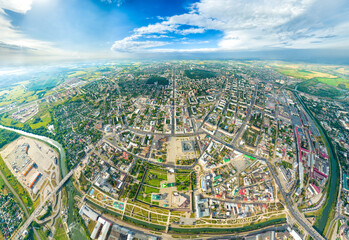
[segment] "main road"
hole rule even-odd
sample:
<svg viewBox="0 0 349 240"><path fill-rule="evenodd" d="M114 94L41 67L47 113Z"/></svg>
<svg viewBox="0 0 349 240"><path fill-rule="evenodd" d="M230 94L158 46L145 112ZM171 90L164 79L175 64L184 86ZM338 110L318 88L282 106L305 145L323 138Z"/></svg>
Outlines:
<svg viewBox="0 0 349 240"><path fill-rule="evenodd" d="M173 68L172 71L172 76L173 92L172 108L171 125L171 134L174 135L175 135L175 128L176 124L175 113L175 96L176 98L175 90L176 92L175 85L175 77L173 73Z"/></svg>
<svg viewBox="0 0 349 240"><path fill-rule="evenodd" d="M45 205L52 195L57 193L70 177L73 175L74 169L72 169L60 182L52 192L51 192L47 195L46 196L43 201L41 201L39 205L33 212L29 217L24 223L16 234L13 239L17 240L18 239L22 236L25 231L30 225L34 220L40 213Z"/></svg>
<svg viewBox="0 0 349 240"><path fill-rule="evenodd" d="M305 230L312 238L317 240L321 240L326 239L318 232L317 232L304 216L300 213L298 209L293 206L288 197L282 186L280 181L274 170L274 169L270 162L264 158L259 157L244 150L238 148L233 145L225 143L224 141L220 139L213 135L209 136L216 141L221 143L226 146L230 148L240 152L246 155L248 155L264 161L267 165L284 199L286 204L287 208L293 217Z"/></svg>
<svg viewBox="0 0 349 240"><path fill-rule="evenodd" d="M61 172L62 170L62 175L65 176L54 190L54 191L49 194L34 211L27 219L25 223L22 226L14 237L14 239L18 239L28 227L35 218L36 214L41 212L38 210L43 208L42 207L46 204L46 202L53 193L55 193L60 190L61 186L72 176L73 172L73 170L66 174L65 169L65 168L60 167ZM61 158L65 159L65 153L61 144L56 141L44 136L37 135L13 128L0 125L0 129L4 129L10 131L12 131L25 136L41 140L53 146L58 149ZM62 164L64 164L64 161L58 161ZM34 228L34 232L36 232L35 230Z"/></svg>
<svg viewBox="0 0 349 240"><path fill-rule="evenodd" d="M253 97L252 96L250 107L248 108L248 112L245 119L240 128L236 134L232 142L232 144L234 144L235 145L237 140L238 140L246 125L249 121L251 117L252 110L255 103L256 98L258 90L258 82L255 87L255 89Z"/></svg>
<svg viewBox="0 0 349 240"><path fill-rule="evenodd" d="M294 208L282 186L280 181L274 170L273 166L265 158L261 158L255 155L241 149L237 148L234 144L237 138L234 139L233 144L229 144L211 134L207 134L214 140L223 144L230 148L245 154L256 158L265 161L282 195L285 201L287 207L290 213L293 217L305 230L313 239L318 239L320 240L325 239L322 235L315 230L312 226L299 211L297 208ZM14 239L17 239L31 223L34 219L36 215L41 211L47 200L52 194L57 192L61 187L73 174L73 170L71 170L64 178L56 188L41 203L23 225L17 233ZM23 135L36 138L44 141L49 143L59 149L60 153L64 155L61 145L57 142L49 138L25 132L24 131L11 128L0 125L0 127L7 130L14 131ZM172 134L176 133L175 132L175 116L174 118L175 110L175 82L174 77L172 72L173 84L173 91L172 114ZM197 159L194 164L189 166L178 166L166 164L155 163L163 167L170 167L178 169L192 169L197 163ZM257 90L257 86L255 92L255 93L251 102L251 106L247 115L249 116L251 112L255 99ZM142 158L129 152L130 154L143 160L144 161L154 163L154 162L147 160L149 159ZM242 125L240 130L244 128L247 122L246 120ZM110 140L104 139L106 141L110 144L115 146ZM124 151L126 149L121 149Z"/></svg>
<svg viewBox="0 0 349 240"><path fill-rule="evenodd" d="M304 229L313 239L320 239L318 240L326 239L318 232L317 232L304 216L300 213L298 209L294 207L292 203L291 203L287 194L284 190L278 177L275 172L273 167L270 162L265 159L250 153L235 146L237 138L236 136L230 145L214 135L207 133L212 139L223 144L223 145L247 155L254 157L261 160L265 161L284 199L288 210L293 217ZM249 109L245 120L240 128L240 132L236 135L239 136L247 123L250 117L252 109L254 104L258 89L256 85L256 87L253 98L252 97L251 105ZM198 160L190 166L179 166L164 164L155 163L159 165L163 167L170 167L176 169L192 169L196 165ZM144 161L153 163L155 162L149 161L148 159L142 158L129 152L128 153L143 160ZM105 140L116 147L110 140L104 139ZM120 149L124 151L126 149ZM175 91L175 89L172 90ZM173 106L174 111L174 105Z"/></svg>

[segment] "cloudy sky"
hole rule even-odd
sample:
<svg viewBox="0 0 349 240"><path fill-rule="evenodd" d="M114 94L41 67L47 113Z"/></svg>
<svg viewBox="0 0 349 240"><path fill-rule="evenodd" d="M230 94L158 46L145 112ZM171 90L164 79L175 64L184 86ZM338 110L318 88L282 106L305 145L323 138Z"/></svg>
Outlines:
<svg viewBox="0 0 349 240"><path fill-rule="evenodd" d="M0 0L0 53L2 61L9 59L24 59L32 57L73 58L97 58L106 57L125 58L139 56L162 54L209 54L239 51L255 51L305 49L330 49L349 50L349 1L345 0L203 0L199 1L187 0Z"/></svg>

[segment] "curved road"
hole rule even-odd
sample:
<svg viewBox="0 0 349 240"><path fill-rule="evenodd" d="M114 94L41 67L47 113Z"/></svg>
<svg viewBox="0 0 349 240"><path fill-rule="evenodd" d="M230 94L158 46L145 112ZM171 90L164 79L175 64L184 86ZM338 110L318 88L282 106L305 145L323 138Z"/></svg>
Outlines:
<svg viewBox="0 0 349 240"><path fill-rule="evenodd" d="M8 127L1 125L0 124L0 129L4 129L6 130L15 132L19 134L37 139L41 140L48 143L57 148L60 154L60 156L65 156L65 154L61 145L57 142L47 137L42 136L30 133L28 133L24 131L13 128ZM17 193L12 187L9 183L6 178L2 173L0 170L0 174L2 178L3 178L5 183L10 189L18 200L23 209L24 209L27 219L27 221L30 217L29 213L26 207ZM36 230L33 228L35 236L40 240L41 239ZM63 176L67 174L64 170L64 169L60 168Z"/></svg>
<svg viewBox="0 0 349 240"><path fill-rule="evenodd" d="M242 150L231 144L228 144L215 136L210 134L207 134L212 138L217 141L233 149L243 153L257 158L265 161L277 185L285 200L288 209L291 214L294 218L306 231L313 239L326 239L322 235L315 230L310 223L306 220L304 216L302 216L298 209L295 209L284 191L279 179L270 163L264 158L261 158L255 155L248 152ZM61 145L57 142L53 140L46 137L40 136L15 129L6 127L0 125L0 129L1 128L13 131L28 136L40 139L49 143L59 149L61 154ZM191 168L197 163L196 161L193 165L189 166L181 166L182 169ZM171 167L180 168L173 166L169 166L166 164L158 164L164 167ZM144 160L148 162L148 159L141 159ZM110 141L106 141L113 145ZM243 128L244 123L240 128ZM140 156L135 156L138 157Z"/></svg>

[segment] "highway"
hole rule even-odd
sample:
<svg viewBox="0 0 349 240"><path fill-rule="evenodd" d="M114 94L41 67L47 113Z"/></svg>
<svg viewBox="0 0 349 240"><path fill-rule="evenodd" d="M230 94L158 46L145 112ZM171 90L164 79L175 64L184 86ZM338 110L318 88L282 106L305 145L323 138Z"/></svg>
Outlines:
<svg viewBox="0 0 349 240"><path fill-rule="evenodd" d="M61 188L73 174L74 173L74 169L72 169L60 182L53 191L48 194L44 200L40 202L39 206L38 206L24 223L14 237L15 240L20 239L25 230L26 230L42 210L45 205L52 195L57 193Z"/></svg>
<svg viewBox="0 0 349 240"><path fill-rule="evenodd" d="M286 205L289 211L293 217L304 229L313 239L320 240L325 239L321 234L316 231L307 219L300 213L298 209L295 209L291 202L290 202L288 197L283 188L280 181L273 168L269 161L266 161L266 162L271 173L280 191L281 192L286 203Z"/></svg>
<svg viewBox="0 0 349 240"><path fill-rule="evenodd" d="M278 177L271 163L264 158L259 157L244 150L238 148L235 144L244 129L250 118L252 109L256 98L258 88L256 84L255 91L245 120L231 144L229 144L214 135L206 133L209 136L214 140L232 149L247 155L254 157L263 161L266 163L285 201L287 209L292 216L304 229L313 239L326 239L319 233L313 227L290 201L288 196L284 190ZM23 224L14 237L14 239L20 239L23 233L40 213L47 202L52 196L52 194L56 194L69 179L73 175L74 169L72 169L60 182L52 192L50 192ZM117 146L115 146L112 142L105 138L103 140L115 147L132 155L142 160L165 168L184 169L191 170L198 163L198 158L192 165L186 166L179 166L163 163L156 163L145 158L143 158ZM164 135L175 136L175 80L172 73L173 83L173 90L172 113L172 128L171 134L166 134L150 133L138 130L132 129L132 131L144 134L157 135ZM38 135L31 134L20 130L6 127L0 125L0 127L9 130L14 131L27 136L38 138ZM41 139L60 149L57 142L45 137L40 138ZM195 132L197 133L177 134L181 136L192 136L200 134L202 132Z"/></svg>

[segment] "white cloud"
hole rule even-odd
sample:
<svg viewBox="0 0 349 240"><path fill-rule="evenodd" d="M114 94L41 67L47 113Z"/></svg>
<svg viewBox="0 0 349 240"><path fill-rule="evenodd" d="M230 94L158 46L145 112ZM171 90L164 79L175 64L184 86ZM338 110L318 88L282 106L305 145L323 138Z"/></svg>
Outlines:
<svg viewBox="0 0 349 240"><path fill-rule="evenodd" d="M150 52L157 53L155 52L164 53L172 53L176 52L185 53L192 53L209 52L214 52L218 50L215 48L202 48L184 49L180 49L166 48L162 48L160 49L151 49L147 51Z"/></svg>
<svg viewBox="0 0 349 240"><path fill-rule="evenodd" d="M162 34L167 32L171 32L175 31L178 26L174 24L166 24L166 22L162 22L160 23L152 24L147 26L136 29L134 31L136 35L153 34L153 33Z"/></svg>
<svg viewBox="0 0 349 240"><path fill-rule="evenodd" d="M120 52L130 52L157 47L163 46L169 44L168 42L160 41L149 41L151 40L140 41L134 40L138 37L130 36L132 37L129 37L119 41L115 41L112 47L112 50Z"/></svg>
<svg viewBox="0 0 349 240"><path fill-rule="evenodd" d="M24 51L33 53L41 55L46 54L59 54L63 52L53 47L51 43L30 38L25 35L13 26L9 17L4 10L9 10L17 13L24 14L31 10L31 8L33 1L31 0L0 0L0 51L5 49L6 51L10 50L15 51Z"/></svg>
<svg viewBox="0 0 349 240"><path fill-rule="evenodd" d="M159 35L153 34L151 35L145 35L144 38L153 39L168 38L173 38L175 37L164 34Z"/></svg>
<svg viewBox="0 0 349 240"><path fill-rule="evenodd" d="M11 10L11 11L24 14L25 13L31 9L32 3L34 1L30 0L0 0L0 8L3 9Z"/></svg>
<svg viewBox="0 0 349 240"><path fill-rule="evenodd" d="M192 34L204 33L205 31L205 29L203 28L187 28L189 29L177 30L176 32L183 35Z"/></svg>
<svg viewBox="0 0 349 240"><path fill-rule="evenodd" d="M340 40L347 48L349 44L349 37L344 27L349 21L349 7L344 0L331 0L331 2L323 0L212 0L201 0L200 2L192 4L187 13L163 18L161 22L142 27L134 30L134 35L138 39L149 34L160 34L165 35L170 33L182 35L193 34L200 34L210 30L216 30L221 32L223 37L218 40L216 50L229 50L260 49L280 47L295 48L332 47L336 45L336 40ZM341 17L334 21L334 13L342 11ZM325 12L328 8L332 9L330 13ZM337 37L330 39L329 36L334 35ZM346 8L340 7L344 4ZM165 51L163 48L158 51ZM347 44L344 43L346 38ZM123 40L127 41L127 37Z"/></svg>

